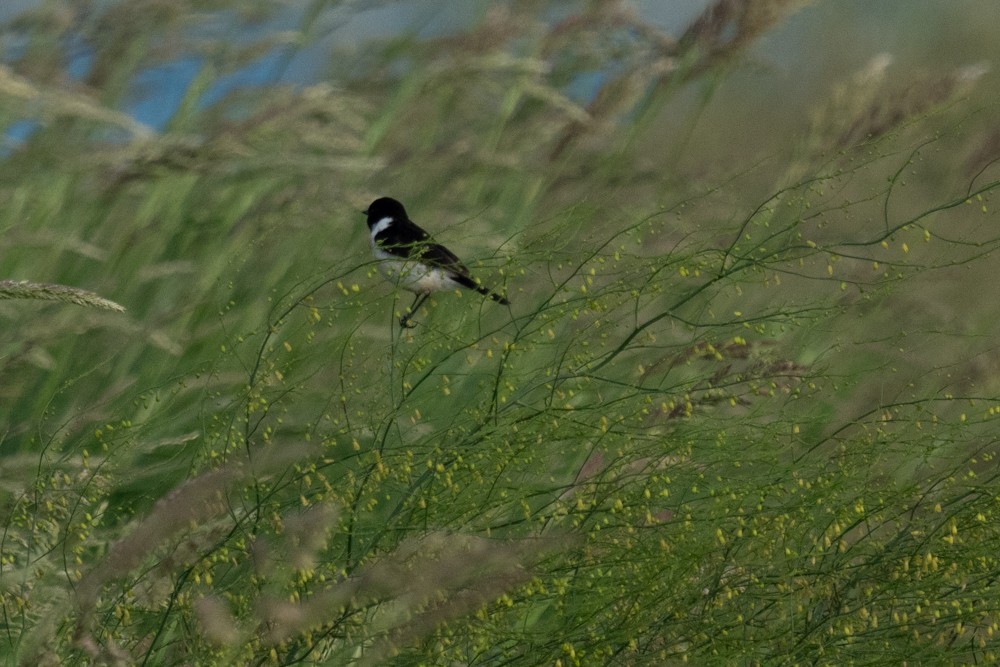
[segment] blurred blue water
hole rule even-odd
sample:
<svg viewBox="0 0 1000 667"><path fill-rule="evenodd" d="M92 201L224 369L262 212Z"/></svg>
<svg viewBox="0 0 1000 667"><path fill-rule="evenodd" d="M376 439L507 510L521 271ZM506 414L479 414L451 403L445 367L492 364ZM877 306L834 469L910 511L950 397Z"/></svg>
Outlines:
<svg viewBox="0 0 1000 667"><path fill-rule="evenodd" d="M493 0L465 0L460 3L445 3L438 0L411 0L405 3L387 2L366 7L363 2L334 5L309 25L303 44L280 43L241 69L220 76L201 94L197 104L203 107L216 104L232 91L282 83L299 87L329 78L333 66L350 71L349 63L331 63L331 54L343 54L346 61L362 54L367 43L406 35L418 40L455 34L481 21L485 13L496 4ZM851 42L854 49L841 49L844 58L864 61L879 49L903 49L918 40L908 32L907 23L939 17L953 6L963 5L965 12L974 11L988 0L965 0L946 7L934 0L888 0L877 4L862 0L840 0L812 4L755 43L750 58L790 73L800 81L808 81L829 65L830 43L818 49L816 39ZM140 71L134 77L122 110L158 132L166 129L199 72L206 64L204 56L185 53L172 60ZM264 20L250 24L241 22L232 12L221 11L208 15L191 31L192 37L231 41L235 46L247 45L268 37L298 34L307 24L308 1L287 4ZM633 0L632 4L640 18L677 37L709 4L711 0ZM617 62L606 62L598 69L582 72L564 85L563 92L581 104L589 102L608 77L616 73ZM93 64L94 54L86 40L78 35L69 46L66 70L71 79L84 80ZM39 125L26 118L4 127L4 143L9 147L25 140ZM42 5L44 0L0 0L0 22L8 21L24 11ZM580 10L576 3L552 2L538 19L553 24ZM1 46L0 58L10 63L23 56L24 44L8 31ZM839 21L847 30L829 29Z"/></svg>
<svg viewBox="0 0 1000 667"><path fill-rule="evenodd" d="M278 46L239 70L221 76L200 96L199 105L204 106L216 104L232 91L279 83L307 85L322 79L327 71L330 50L335 47L342 52L363 48L368 41L409 35L416 39L428 39L456 33L478 22L493 3L489 0L471 0L461 3L442 3L437 0L418 0L407 3L387 3L368 9L361 8L346 12L329 11L312 28L312 41L305 47ZM139 71L131 82L131 92L122 109L140 122L158 131L165 130L178 109L195 77L205 64L203 56L183 55L175 60ZM205 38L227 35L236 41L249 42L282 32L297 30L303 20L306 4L290 6L257 25L240 25L234 17L219 12L199 30ZM669 3L647 0L636 4L646 18L667 29L676 29L701 11L708 0L686 0ZM567 94L581 102L588 101L613 69L613 63L610 67L581 74L567 86ZM78 36L67 50L72 55L66 66L69 78L83 80L93 64L94 54L84 39ZM42 0L4 0L0 5L0 21L8 21L22 12L39 6ZM39 126L35 121L25 120L8 125L4 133L7 145L23 141ZM556 3L543 20L558 21L574 11L573 7ZM6 45L5 59L17 60L21 46L14 41Z"/></svg>

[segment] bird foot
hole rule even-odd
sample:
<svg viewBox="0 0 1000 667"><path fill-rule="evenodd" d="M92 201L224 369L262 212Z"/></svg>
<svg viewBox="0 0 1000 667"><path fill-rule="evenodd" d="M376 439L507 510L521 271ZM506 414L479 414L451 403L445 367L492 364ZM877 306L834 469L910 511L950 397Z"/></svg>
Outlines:
<svg viewBox="0 0 1000 667"><path fill-rule="evenodd" d="M416 327L417 323L412 320L412 313L408 313L399 318L399 322L400 326L407 329Z"/></svg>

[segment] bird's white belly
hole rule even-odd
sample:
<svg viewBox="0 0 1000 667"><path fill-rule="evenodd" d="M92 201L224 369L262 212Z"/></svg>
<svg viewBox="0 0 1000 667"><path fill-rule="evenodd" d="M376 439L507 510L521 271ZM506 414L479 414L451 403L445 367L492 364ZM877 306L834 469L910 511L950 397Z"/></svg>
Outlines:
<svg viewBox="0 0 1000 667"><path fill-rule="evenodd" d="M417 293L425 293L455 289L460 285L452 280L445 271L439 268L431 267L419 262L402 260L376 246L373 253L379 261L378 266L379 271L390 281L407 290Z"/></svg>

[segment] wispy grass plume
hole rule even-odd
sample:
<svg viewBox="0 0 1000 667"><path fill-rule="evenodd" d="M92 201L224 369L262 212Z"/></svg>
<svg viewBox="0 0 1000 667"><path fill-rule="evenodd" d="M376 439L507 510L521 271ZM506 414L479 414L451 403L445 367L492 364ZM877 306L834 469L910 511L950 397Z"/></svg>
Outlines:
<svg viewBox="0 0 1000 667"><path fill-rule="evenodd" d="M125 312L125 307L89 291L64 285L40 283L25 281L0 280L0 299L23 299L57 301L117 312Z"/></svg>

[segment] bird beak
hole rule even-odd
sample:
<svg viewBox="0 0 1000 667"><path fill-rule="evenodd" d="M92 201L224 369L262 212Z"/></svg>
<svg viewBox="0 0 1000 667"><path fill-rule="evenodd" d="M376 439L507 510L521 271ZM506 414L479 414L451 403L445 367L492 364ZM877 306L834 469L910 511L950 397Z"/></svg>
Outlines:
<svg viewBox="0 0 1000 667"><path fill-rule="evenodd" d="M368 211L367 209L360 212L362 213L360 214L368 216Z"/></svg>

